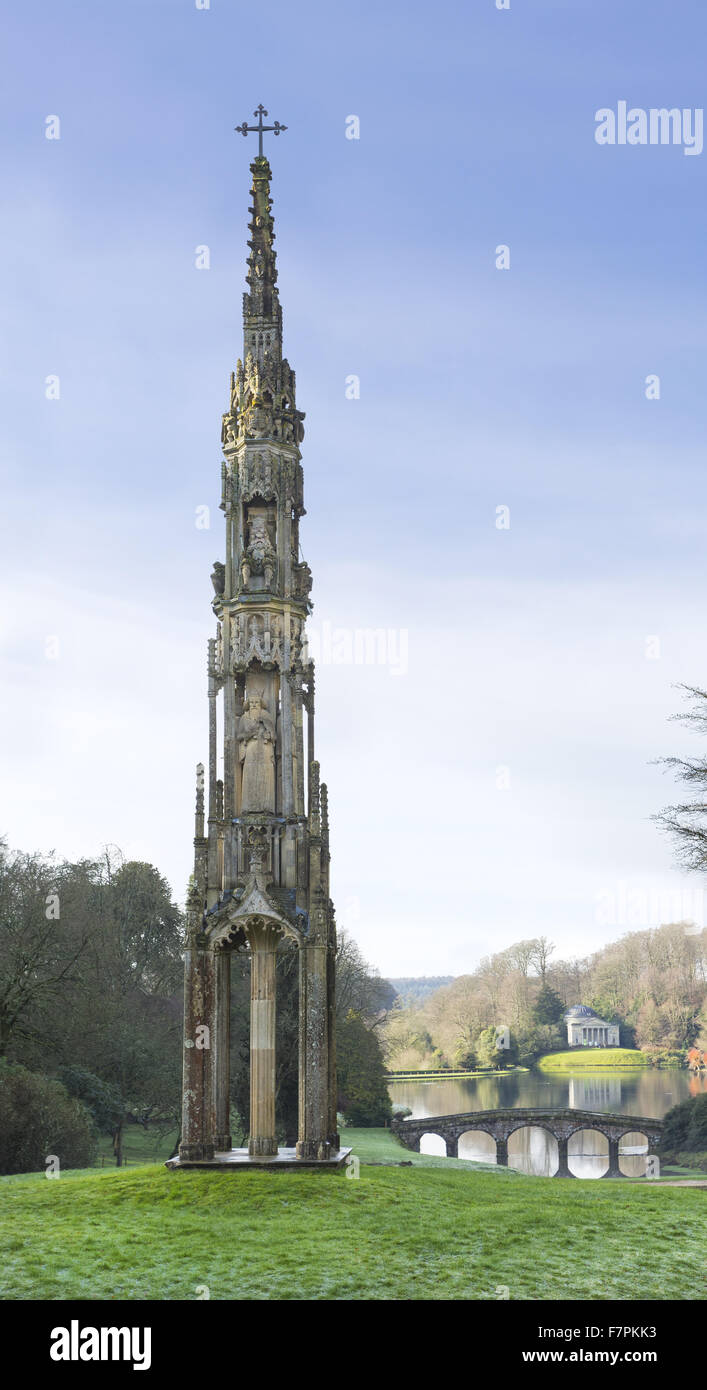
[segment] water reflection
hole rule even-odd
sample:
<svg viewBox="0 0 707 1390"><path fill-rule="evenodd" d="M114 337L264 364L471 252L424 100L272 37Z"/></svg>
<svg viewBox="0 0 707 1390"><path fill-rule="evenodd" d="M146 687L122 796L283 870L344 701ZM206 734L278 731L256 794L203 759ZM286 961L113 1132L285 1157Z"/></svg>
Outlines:
<svg viewBox="0 0 707 1390"><path fill-rule="evenodd" d="M459 1158L483 1162L492 1164L496 1164L496 1143L492 1136L483 1131L477 1130L469 1130L460 1136L458 1150Z"/></svg>
<svg viewBox="0 0 707 1390"><path fill-rule="evenodd" d="M642 1177L645 1173L646 1159L649 1149L647 1138L644 1134L637 1132L632 1132L624 1135L620 1141L619 1152L619 1167L622 1173L629 1177Z"/></svg>
<svg viewBox="0 0 707 1390"><path fill-rule="evenodd" d="M529 1174L541 1176L552 1176L557 1170L559 1161L557 1139L546 1130L537 1126L525 1126L510 1135L508 1142L508 1166Z"/></svg>
<svg viewBox="0 0 707 1390"><path fill-rule="evenodd" d="M622 1093L620 1076L591 1075L569 1078L569 1104L571 1108L616 1113L620 1113Z"/></svg>
<svg viewBox="0 0 707 1390"><path fill-rule="evenodd" d="M695 1076L685 1071L644 1069L633 1071L621 1070L554 1076L534 1071L497 1076L427 1082L401 1082L390 1085L391 1100L411 1108L414 1118L510 1107L535 1107L585 1109L600 1113L633 1114L661 1118L667 1110L690 1095L707 1090L707 1074ZM550 1175L557 1169L557 1140L539 1127L525 1127L509 1138L509 1165L535 1175ZM576 1177L600 1177L608 1168L608 1140L596 1130L583 1130L569 1140L568 1165ZM618 1163L625 1176L641 1176L645 1170L645 1157L648 1147L645 1135L633 1133L621 1138ZM494 1163L495 1146L489 1136L470 1129L459 1141L459 1157ZM445 1154L445 1144L437 1135L427 1140L437 1146L423 1151Z"/></svg>
<svg viewBox="0 0 707 1390"><path fill-rule="evenodd" d="M574 1176L584 1178L601 1178L609 1169L609 1143L607 1137L596 1130L584 1129L571 1134L568 1143L568 1168Z"/></svg>

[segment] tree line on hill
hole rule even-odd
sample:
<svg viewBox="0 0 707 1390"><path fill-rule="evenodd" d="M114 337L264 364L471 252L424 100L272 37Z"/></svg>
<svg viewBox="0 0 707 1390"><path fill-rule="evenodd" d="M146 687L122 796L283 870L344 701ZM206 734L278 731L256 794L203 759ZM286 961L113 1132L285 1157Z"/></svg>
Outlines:
<svg viewBox="0 0 707 1390"><path fill-rule="evenodd" d="M37 853L12 851L0 840L0 1173L42 1167L49 1153L60 1154L63 1166L90 1163L98 1133L111 1134L117 1164L121 1164L124 1130L128 1122L178 1134L181 1104L183 916L164 878L152 864L125 861L118 850L108 848L100 859L70 863ZM337 1030L340 1108L350 1124L384 1124L391 1114L379 1033L395 993L366 963L354 941L342 932L338 952ZM277 1125L280 1142L291 1141L297 1130L297 952L284 942L278 961ZM247 1134L249 1077L249 961L246 953L234 953L232 999L232 1118L236 1144Z"/></svg>
<svg viewBox="0 0 707 1390"><path fill-rule="evenodd" d="M482 960L477 969L416 1003L399 1003L385 1023L386 1060L390 1069L473 1068L530 1063L540 1055L568 1045L563 1015L572 1004L586 1004L605 1020L619 1022L621 1045L641 1048L655 1062L684 1059L690 1046L707 1041L707 932L684 922L628 934L581 960L553 960L555 947L545 936L521 941Z"/></svg>
<svg viewBox="0 0 707 1390"><path fill-rule="evenodd" d="M477 970L430 994L399 1000L385 1027L386 1058L390 1069L464 1068L491 1067L512 1062L531 1063L541 1054L567 1045L562 1022L566 1009L573 1004L588 1004L603 1019L620 1023L620 1044L640 1047L652 1061L685 1061L689 1049L707 1047L707 932L685 921L630 933L583 959L552 961L555 947L545 936L521 941L482 960ZM689 758L667 757L658 760L686 786L695 798L665 808L653 818L672 840L682 868L702 874L707 868L707 755ZM703 737L707 734L707 690L682 684L678 687L690 708L672 717Z"/></svg>

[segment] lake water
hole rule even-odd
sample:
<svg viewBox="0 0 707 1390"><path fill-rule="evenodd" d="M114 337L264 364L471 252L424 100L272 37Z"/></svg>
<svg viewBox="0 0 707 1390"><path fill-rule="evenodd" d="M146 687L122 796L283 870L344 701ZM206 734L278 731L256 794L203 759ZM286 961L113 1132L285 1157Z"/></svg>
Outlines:
<svg viewBox="0 0 707 1390"><path fill-rule="evenodd" d="M510 1107L568 1108L660 1118L674 1105L690 1096L707 1090L707 1076L696 1077L686 1070L622 1069L552 1075L538 1071L516 1072L506 1075L426 1082L395 1082L389 1087L392 1101L411 1108L414 1118ZM535 1175L551 1175L557 1167L557 1143L548 1132L537 1127L525 1127L509 1139L509 1165ZM608 1167L608 1140L597 1131L583 1130L570 1138L568 1163L571 1171L581 1178L601 1177ZM624 1135L620 1148L620 1167L625 1176L643 1176L648 1145L643 1134ZM459 1140L459 1157L495 1163L495 1142L480 1131L471 1131ZM421 1145L422 1152L445 1154L444 1142L437 1136L424 1136Z"/></svg>

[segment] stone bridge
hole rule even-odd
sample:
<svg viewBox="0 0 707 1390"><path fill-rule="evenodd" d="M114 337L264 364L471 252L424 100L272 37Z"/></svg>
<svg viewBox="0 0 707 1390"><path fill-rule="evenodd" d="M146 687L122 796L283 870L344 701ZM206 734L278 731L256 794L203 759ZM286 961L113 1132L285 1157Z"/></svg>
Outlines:
<svg viewBox="0 0 707 1390"><path fill-rule="evenodd" d="M650 1151L659 1143L663 1128L662 1120L639 1116L609 1114L576 1109L553 1110L530 1108L510 1108L412 1119L392 1120L392 1130L406 1147L419 1153L421 1137L430 1133L445 1140L448 1157L457 1157L460 1136L470 1131L483 1131L496 1141L496 1163L508 1166L508 1140L512 1133L525 1127L538 1127L547 1131L557 1140L559 1165L554 1177L573 1177L568 1165L568 1142L573 1133L586 1129L600 1132L607 1137L609 1145L609 1168L603 1176L610 1178L624 1177L619 1166L619 1146L622 1136L637 1131L646 1137Z"/></svg>

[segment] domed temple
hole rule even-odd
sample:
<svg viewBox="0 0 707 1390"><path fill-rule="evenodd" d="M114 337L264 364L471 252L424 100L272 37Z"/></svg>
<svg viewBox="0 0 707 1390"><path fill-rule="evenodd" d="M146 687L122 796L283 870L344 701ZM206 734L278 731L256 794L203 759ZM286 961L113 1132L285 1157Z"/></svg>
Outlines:
<svg viewBox="0 0 707 1390"><path fill-rule="evenodd" d="M260 152L251 165L252 196L247 283L243 304L243 355L231 377L228 407L222 421L222 506L225 516L225 561L216 561L212 576L216 633L208 644L209 753L207 785L202 764L197 769L194 871L188 895L184 1015L183 1116L179 1156L169 1166L250 1164L339 1165L347 1159L337 1132L335 1036L335 919L329 892L329 831L327 789L321 784L314 742L314 666L307 653L304 629L310 603L311 572L300 556L299 522L304 513L301 456L304 414L296 406L295 375L283 354L282 316L277 287L269 163L262 153L262 129L281 131L286 127L263 127L261 106L258 126L237 129L260 132ZM296 1149L278 1149L275 1112L276 960L278 945L287 937L299 952L299 1128ZM233 1149L230 1128L229 1030L231 953L248 952L251 966L250 1043L250 1129L247 1149ZM217 730L221 730L223 774L219 779Z"/></svg>
<svg viewBox="0 0 707 1390"><path fill-rule="evenodd" d="M565 1016L567 1027L568 1043L569 1047L619 1047L619 1025L600 1019L591 1008L585 1005L575 1005L568 1010Z"/></svg>

